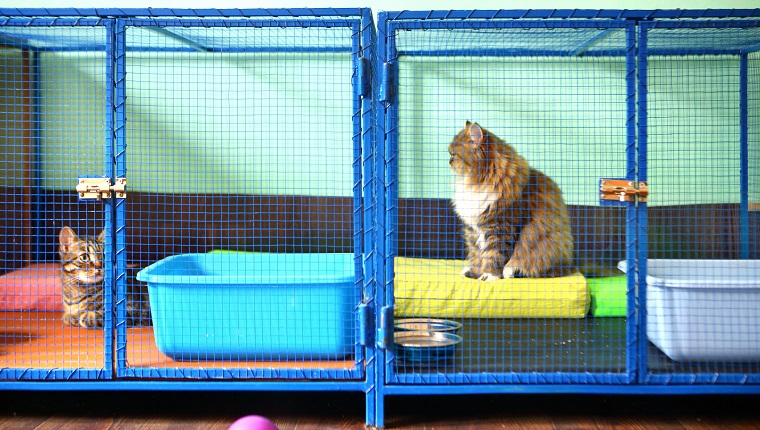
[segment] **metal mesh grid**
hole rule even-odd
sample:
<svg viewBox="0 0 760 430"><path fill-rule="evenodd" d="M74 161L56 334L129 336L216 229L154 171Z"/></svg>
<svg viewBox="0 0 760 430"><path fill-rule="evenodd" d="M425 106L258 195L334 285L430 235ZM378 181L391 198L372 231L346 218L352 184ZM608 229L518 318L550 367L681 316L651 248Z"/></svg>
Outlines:
<svg viewBox="0 0 760 430"><path fill-rule="evenodd" d="M716 55L724 53L750 52L756 50L760 40L760 29L751 21L737 21L726 20L718 22L714 21L706 25L686 26L682 28L672 28L668 31L657 30L650 33L648 41L648 51L650 55Z"/></svg>
<svg viewBox="0 0 760 430"><path fill-rule="evenodd" d="M374 121L358 109L360 98L345 86L313 105L289 85L319 94L309 83L338 77L328 65L369 48L357 48L356 27L342 27L342 18L272 18L255 25L233 25L240 20L221 18L207 27L202 20L161 18L146 27L131 20L123 43L128 53L124 70L135 75L126 85L128 126L126 141L146 163L136 165L130 154L123 169L138 173L137 201L126 204L129 229L118 245L127 248L128 264L105 277L127 275L159 259L168 245L179 253L221 250L288 253L357 252L357 219L357 183L374 193L368 178L381 172L366 168L361 182L355 174L360 158L376 156L371 150L360 155L356 138L367 130L356 125ZM399 218L387 225L398 236L389 252L412 257L463 258L459 226L444 195L445 157L426 142L448 142L464 118L476 120L518 148L519 152L559 182L570 207L579 265L606 269L624 257L625 210L584 206L584 193L598 176L622 176L624 131L619 119L625 114L619 64L626 53L625 30L571 20L533 20L510 15L520 23L504 28L486 21L477 30L459 20L449 29L423 20L393 34L399 81L400 114L388 124L390 139L399 145L400 183ZM2 378L110 378L112 340L106 331L66 329L60 334L60 315L49 315L41 302L56 295L36 290L54 278L33 263L58 265L57 242L61 226L69 225L82 235L94 236L111 221L103 203L78 202L72 190L77 176L101 176L110 169L110 76L108 27L119 19L47 18L3 20L0 32L0 90L2 213L2 276L17 290L4 290L6 341ZM647 55L639 58L650 72L648 122L650 159L639 164L670 191L653 194L649 210L649 257L655 259L698 257L718 262L710 272L733 277L732 261L758 258L758 54L753 52L760 43L756 23L744 20L701 21L637 23L647 28ZM391 382L534 382L623 381L617 377L597 378L596 371L616 375L630 368L632 356L621 356L630 319L493 319L453 318L484 337L470 336L454 361L435 367L400 362L390 353ZM160 356L139 329L121 327L116 349L122 376L257 377L357 377L358 356L353 355L333 368L314 358L255 357L252 364L229 358L187 364L192 370L169 371L149 360ZM696 363L673 360L646 343L647 383L756 381L757 361L711 360ZM251 174L239 158L290 158L294 151L268 148L266 128L274 123L287 125L281 139L309 155L284 166L255 162L265 181ZM271 106L249 97L247 72L269 77L263 99L275 100L277 121L231 120ZM740 320L739 313L756 308L756 299L732 301L738 304L731 324L712 325L702 332L725 338L735 326L755 327L756 317ZM315 76L285 67L285 78L249 63L317 65ZM324 179L346 160L353 165L349 191ZM319 125L324 118L343 138L355 141L348 156ZM365 281L365 299L375 298L371 280L361 280L362 264L354 257L355 291ZM258 208L262 227L241 234L250 207ZM319 102L339 104L350 93L352 107L333 117ZM579 155L606 144L614 155L610 164L599 152L591 161ZM349 338L365 336L352 315ZM356 81L354 56L342 82ZM199 88L210 95L203 104L188 94ZM363 207L365 227L381 215ZM693 301L701 311L725 298ZM44 348L33 341L39 332L53 337ZM414 271L425 276L436 270L416 263ZM305 205L327 208L325 213L299 211ZM633 12L623 18L669 18ZM142 224L132 207L155 219ZM550 125L530 115L533 111L554 119ZM37 316L15 310L43 306ZM331 154L324 163L310 163L324 151ZM171 207L171 215L156 216L160 205ZM168 155L157 149L171 136ZM546 142L561 138L565 152ZM367 256L376 250L375 243L363 243ZM320 120L300 120L316 109ZM142 68L164 76L164 80L151 78ZM744 348L736 344L725 349L731 354ZM557 107L556 100L571 100L571 105ZM303 141L319 141L315 151ZM188 185L204 175L212 180ZM182 164L197 168L189 175ZM509 61L515 55L530 62ZM309 135L316 125L318 139ZM173 174L164 182L162 172Z"/></svg>
<svg viewBox="0 0 760 430"><path fill-rule="evenodd" d="M627 367L626 339L625 278L615 267L625 258L625 208L599 208L599 179L626 177L627 159L630 77L627 73L625 27L601 23L557 23L547 22L495 23L459 22L434 24L451 29L427 29L428 22L392 23L400 28L392 34L396 50L390 57L397 69L397 118L391 117L390 124L397 124L397 176L398 202L391 199L386 205L396 219L391 228L396 235L394 293L396 322L408 317L446 319L461 323L462 342L440 360L412 357L398 341L389 364L391 383L491 383L496 382L551 383L593 380L607 384L623 380ZM557 181L568 208L575 245L575 260L587 278L614 277L622 284L622 304L617 317L587 317L583 307L578 318L556 318L556 312L572 305L551 303L552 295L572 289L566 284L551 288L548 279L462 283L459 271L465 264L466 252L461 221L452 207L455 178L449 164L448 145L468 120L473 121L507 142L534 167ZM441 264L457 261L455 273L442 268ZM441 310L456 301L463 300L459 310ZM430 294L435 289L462 294L454 296Z"/></svg>
<svg viewBox="0 0 760 430"><path fill-rule="evenodd" d="M396 48L399 55L429 55L460 53L467 56L476 53L480 55L545 55L560 56L585 54L600 55L624 55L626 43L625 30L620 28L607 29L602 31L592 28L579 27L568 21L546 22L527 20L510 23L515 25L511 28L499 28L499 24L486 22L469 22L462 26L452 24L451 28L428 28L421 23L419 31L399 31L395 38ZM425 38L425 43L421 42L420 38Z"/></svg>
<svg viewBox="0 0 760 430"><path fill-rule="evenodd" d="M3 367L3 377L32 379L136 377L359 379L363 373L358 308L362 300L363 280L362 153L371 148L373 110L361 99L372 62L371 19L363 16L285 17L258 20L102 19L9 19L1 27L2 55L3 203L16 210L3 215L3 269L16 289L5 297L9 311L3 318L14 346ZM58 232L66 224L81 236L95 237L106 228L102 266L107 267L102 285L105 329L69 329L61 322L61 264L58 257ZM74 190L78 177L104 177L127 177L129 197L101 202L79 201ZM53 285L49 291L36 291L48 282L48 261ZM155 270L138 280L138 272L153 263ZM50 305L50 314L36 309ZM157 288L154 301L148 291Z"/></svg>
<svg viewBox="0 0 760 430"><path fill-rule="evenodd" d="M79 201L74 190L78 176L102 176L106 171L106 57L104 52L69 52L70 43L95 43L104 46L107 32L105 27L19 27L2 27L2 36L7 43L16 34L23 33L46 39L43 51L8 48L0 50L1 99L0 104L0 204L3 208L0 237L0 274L2 278L2 320L4 336L1 370L3 378L108 378L109 361L106 347L110 341L103 330L93 330L65 324L62 315L62 264L59 254L59 232L67 225L80 237L96 237L105 226L104 207L101 203ZM98 274L92 274L92 285L79 288L102 291L101 297L90 300L92 306L102 308L106 299L107 269L103 263Z"/></svg>
<svg viewBox="0 0 760 430"><path fill-rule="evenodd" d="M341 30L333 29L326 30L328 35L313 30L319 27L288 27L274 22L264 27L227 25L220 27L176 27L154 26L133 28L127 35L127 46L131 49L153 51L187 51L191 50L202 51L252 52L273 51L305 51L344 52L351 49L351 34L345 27ZM337 26L345 25L345 21L335 20ZM316 22L328 24L329 19L322 19Z"/></svg>
<svg viewBox="0 0 760 430"><path fill-rule="evenodd" d="M648 255L646 289L648 353L648 380L655 383L679 380L712 382L723 380L746 381L746 374L759 372L758 333L760 298L757 293L757 281L760 277L756 208L758 135L757 84L758 67L757 54L739 53L759 44L757 23L704 23L700 25L682 26L676 24L646 27L643 34L646 38L647 164L648 182L657 188L648 201ZM709 28L733 25L738 28Z"/></svg>
<svg viewBox="0 0 760 430"><path fill-rule="evenodd" d="M748 116L747 120L748 157L747 161L748 187L748 208L750 221L749 230L749 243L760 244L760 227L756 221L760 215L760 116L753 114ZM747 112L760 112L760 52L748 54ZM760 259L760 251L756 248L750 250L750 259Z"/></svg>
<svg viewBox="0 0 760 430"><path fill-rule="evenodd" d="M357 61L351 26L286 28L158 26L136 22L126 27L127 48L148 46L154 49L136 49L126 57L128 137L127 169L131 192L127 208L127 262L141 268L154 263L154 284L150 289L154 326L153 331L127 329L126 374L151 374L157 369L166 376L194 376L200 367L203 375L258 377L356 377L357 314L362 276L356 250L362 245L356 223L360 145L352 117L356 114L357 89L352 84ZM187 42L199 52L163 52L179 41ZM171 285L177 278L189 283L183 286Z"/></svg>

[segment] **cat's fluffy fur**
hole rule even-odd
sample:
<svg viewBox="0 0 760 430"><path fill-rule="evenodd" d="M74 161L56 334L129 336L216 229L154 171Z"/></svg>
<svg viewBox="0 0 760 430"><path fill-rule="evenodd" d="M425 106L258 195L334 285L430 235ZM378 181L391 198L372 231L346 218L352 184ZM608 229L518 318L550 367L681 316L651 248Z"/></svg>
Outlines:
<svg viewBox="0 0 760 430"><path fill-rule="evenodd" d="M66 324L88 328L97 328L104 326L104 273L103 250L105 230L96 237L79 237L70 227L64 226L59 233L59 250L62 266L62 279L63 319ZM149 325L152 323L146 285L127 276L127 326Z"/></svg>
<svg viewBox="0 0 760 430"><path fill-rule="evenodd" d="M508 144L478 125L468 121L463 129L454 138L449 146L450 166L456 176L453 203L455 210L464 223L464 232L469 264L461 273L466 276L487 281L517 276L532 277L552 277L569 275L573 270L573 243L567 209L558 186L552 179L535 169Z"/></svg>

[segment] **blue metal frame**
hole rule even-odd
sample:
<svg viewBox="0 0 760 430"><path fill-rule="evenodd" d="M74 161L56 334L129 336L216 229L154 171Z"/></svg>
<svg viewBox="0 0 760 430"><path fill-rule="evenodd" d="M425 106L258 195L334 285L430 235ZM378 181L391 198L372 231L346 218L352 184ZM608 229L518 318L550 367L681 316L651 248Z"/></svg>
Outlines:
<svg viewBox="0 0 760 430"><path fill-rule="evenodd" d="M638 105L639 119L639 132L638 147L639 151L638 176L640 181L647 181L648 107L647 101L648 69L648 58L654 55L734 55L739 57L739 86L735 89L740 92L740 132L739 136L740 152L740 212L741 258L749 258L748 163L748 136L747 83L748 53L758 51L760 45L752 45L749 50L730 46L720 50L709 49L661 50L649 50L650 31L654 29L687 29L720 28L724 29L739 28L743 29L760 28L760 21L727 20L725 21L655 21L639 23L639 53L638 57L639 77ZM648 366L647 339L646 282L648 251L648 214L646 204L639 204L639 242L638 265L639 301L639 318L641 337L639 344L639 365L642 370L639 379L640 384L659 384L671 386L677 384L693 385L698 384L710 385L731 384L741 385L760 384L760 373L707 372L697 373L672 372L666 373L652 373ZM753 16L758 16L756 10Z"/></svg>
<svg viewBox="0 0 760 430"><path fill-rule="evenodd" d="M364 291L362 303L374 301L374 273L376 261L362 258L372 245L372 217L366 218L367 226L363 224L362 215L365 206L370 206L376 197L371 191L375 184L362 182L366 173L374 170L374 157L363 158L374 151L374 105L372 101L371 83L365 80L372 76L375 34L369 9L327 9L206 11L184 10L130 10L117 13L114 9L91 11L68 9L29 10L1 9L0 14L0 36L6 45L35 52L58 50L43 46L34 47L34 42L20 37L3 37L1 28L11 26L48 27L53 25L69 27L98 26L105 27L108 36L104 43L88 43L65 49L106 52L106 146L105 175L113 180L126 176L126 56L129 49L125 33L128 26L143 26L156 29L175 26L188 27L300 27L346 28L351 30L349 46L337 48L325 47L316 49L305 47L256 48L252 51L270 52L343 52L352 56L354 65L353 102L354 231L356 287ZM341 385L316 383L312 380L338 380L352 387L365 376L366 327L357 327L354 367L345 369L180 369L130 368L126 360L126 227L126 200L105 201L106 247L105 260L114 263L107 266L105 284L114 286L114 291L107 289L105 307L115 308L115 314L106 313L104 335L105 363L103 369L5 369L0 372L0 377L19 379L88 379L122 377L288 379L311 380L307 383L293 381L287 384L289 389L310 389L317 386L330 389L341 389ZM184 39L190 50L217 51L191 39ZM228 52L249 52L253 50L240 48ZM357 312L365 305L357 303ZM372 325L371 316L365 323Z"/></svg>
<svg viewBox="0 0 760 430"><path fill-rule="evenodd" d="M491 29L497 30L514 29L598 29L606 22L617 22L618 25L596 34L571 49L551 49L531 50L519 48L477 48L477 54L483 56L508 56L512 57L527 56L553 56L560 57L584 55L591 56L622 56L626 54L626 50L603 50L593 51L588 49L600 41L610 36L612 31L624 29L623 21L603 21L581 20L555 21L528 20L524 21L514 20L467 20L459 21L436 20L432 21L388 21L388 34L392 34L397 30L476 30L481 31ZM440 49L411 51L402 49L396 49L395 54L399 56L403 55L416 56L451 56L472 55L473 49L454 49L444 47Z"/></svg>
<svg viewBox="0 0 760 430"><path fill-rule="evenodd" d="M11 42L10 46L28 52L31 71L31 121L33 130L30 130L32 170L29 182L32 189L32 209L36 212L31 220L32 224L33 247L32 252L34 257L44 260L43 252L40 248L43 242L40 231L41 224L39 194L41 183L41 154L39 105L40 101L39 84L38 50L31 46L4 38L0 38L0 42L7 45ZM99 368L54 368L50 369L36 368L8 368L0 369L0 379L35 380L83 380L110 379L113 375L113 365L111 329L113 324L112 315L107 315L104 319L105 328L103 332L104 345L103 358L103 366ZM67 26L76 25L80 27L105 28L106 34L110 32L110 22L96 19L81 19L74 23L66 20L62 21L54 18L33 19L27 18L0 18L0 29L4 26L26 28ZM109 223L112 219L112 208L107 205L104 209L104 221L106 230L109 231ZM107 265L104 275L104 284L108 286L113 276L113 268ZM107 155L112 142L107 133L104 142ZM112 299L112 293L107 289L104 302L108 305ZM104 162L104 173L108 174L110 167L107 156ZM109 238L107 236L105 261L109 261ZM107 88L105 105L112 99ZM108 117L105 126L110 127Z"/></svg>
<svg viewBox="0 0 760 430"><path fill-rule="evenodd" d="M0 8L0 16L37 17L51 16L60 17L92 17L115 18L150 17L197 18L297 18L303 19L329 17L354 18L361 15L365 9L357 8L274 8L270 9L254 8L221 9L209 8L201 9L165 8Z"/></svg>
<svg viewBox="0 0 760 430"><path fill-rule="evenodd" d="M377 256L374 250L376 239L376 231L373 223L377 218L377 191L375 163L377 159L376 146L377 139L376 106L374 95L377 62L375 46L377 36L373 21L371 10L367 9L362 11L361 26L361 45L356 47L360 52L357 57L357 82L361 97L361 126L358 131L362 134L362 146L359 155L361 174L356 183L361 183L361 193L363 197L362 216L356 215L357 228L363 231L363 242L357 254L362 256L363 283L362 308L365 321L359 325L361 343L365 348L365 356L364 374L366 385L365 417L368 424L375 423L375 390L377 386L375 376L376 363L373 333L377 285L377 280L374 275L377 271L376 264Z"/></svg>
<svg viewBox="0 0 760 430"><path fill-rule="evenodd" d="M499 10L435 10L413 11L395 11L386 13L386 20L394 21L407 20L458 20L481 19L597 19L622 20L687 19L726 18L741 18L760 17L760 9L715 9L693 10L631 10L609 9L598 10L594 9L501 9Z"/></svg>
<svg viewBox="0 0 760 430"><path fill-rule="evenodd" d="M125 27L122 20L116 20L112 34L113 46L111 61L114 72L113 79L109 81L111 89L114 94L113 102L109 107L111 111L109 115L113 117L113 127L111 131L114 140L112 165L116 167L111 177L113 183L119 178L127 178L126 147L127 140L126 129L126 47ZM126 200L113 198L108 203L113 205L115 214L113 234L115 245L115 266L117 270L117 276L115 280L116 304L115 308L116 320L115 332L116 346L115 350L116 372L117 377L129 376L124 373L124 369L127 365L126 355L127 351L126 312L127 279L126 274L127 264L126 241Z"/></svg>
<svg viewBox="0 0 760 430"><path fill-rule="evenodd" d="M119 94L115 85L118 78L117 74L119 70L110 59L118 52L119 43L113 34L113 21L103 21L106 28L106 102L105 111L106 125L104 168L105 176L113 179L118 173L118 167L115 171L115 145L119 144L118 136L114 127L114 113L112 109ZM105 239L103 261L112 263L105 265L105 273L103 282L105 291L103 307L107 310L113 309L113 304L118 302L118 296L113 286L117 279L124 280L124 275L116 264L117 257L114 253L116 241L115 229L117 221L115 199L104 199L105 215L104 219L106 235ZM117 314L110 312L104 312L104 324L103 328L104 342L105 366L109 379L114 373L114 343L113 330L118 321ZM115 268L118 273L113 273Z"/></svg>
<svg viewBox="0 0 760 430"><path fill-rule="evenodd" d="M737 55L740 60L740 211L741 257L749 257L748 173L748 53L760 51L760 43L714 49L651 49L649 31L654 28L703 28L726 29L760 27L760 9L738 10L472 10L380 12L376 35L369 9L150 9L84 8L28 9L0 8L0 44L29 52L32 76L34 163L39 163L39 72L35 58L40 51L100 51L106 53L107 96L105 174L112 179L126 175L126 56L131 49L162 50L158 48L128 46L124 29L129 26L147 27L182 44L173 51L230 52L345 52L352 55L355 67L353 79L354 229L357 282L363 293L357 308L356 358L354 369L212 369L130 368L126 361L125 295L126 245L126 201L105 202L107 241L106 260L115 263L106 273L106 281L116 288L106 294L106 304L115 303L115 315L106 315L104 366L99 369L0 369L0 389L23 390L181 390L365 391L367 424L384 426L384 398L388 395L498 393L705 394L737 393L760 394L760 375L737 373L684 373L652 374L647 370L646 293L648 210L646 204L628 205L626 243L628 268L628 297L626 365L625 373L503 373L494 375L455 373L442 378L439 374L393 375L393 352L387 349L392 331L393 285L398 225L398 116L396 68L398 55L459 55L462 50L397 51L394 33L400 29L606 28L572 50L482 50L483 55L625 56L627 95L627 180L647 181L647 90L648 58L654 55ZM230 47L221 50L165 28L179 25L194 27L347 27L353 31L351 47ZM105 27L109 36L104 43L89 43L67 48L45 48L25 38L2 33L2 27ZM626 50L594 50L594 46L617 30L625 31ZM113 378L165 378L162 381L107 380ZM32 186L39 186L39 177L32 177ZM33 175L40 175L39 164L33 167Z"/></svg>
<svg viewBox="0 0 760 430"><path fill-rule="evenodd" d="M578 19L621 19L626 21L626 50L601 52L597 55L626 55L627 111L627 180L647 181L647 57L653 55L682 55L695 54L718 55L740 55L741 61L741 158L741 196L740 233L742 237L742 257L747 258L748 241L747 190L748 183L747 112L747 53L759 51L760 44L753 43L741 49L729 46L722 49L681 51L660 49L648 50L644 28L683 25L692 28L746 28L759 26L759 21L730 20L705 22L704 18L760 18L760 10L667 11L424 11L380 12L378 20L380 65L384 75L378 90L378 126L384 129L378 136L378 150L384 153L385 164L377 168L383 173L385 202L382 232L385 261L383 288L377 295L385 300L385 306L378 306L381 315L392 315L394 270L393 259L396 254L398 215L398 106L395 99L397 88L397 55L454 56L464 54L462 50L435 49L428 51L404 51L395 49L396 30L457 28L543 28L554 25L571 29L579 25ZM626 215L626 253L629 270L627 284L628 298L626 375L571 373L551 376L541 372L527 374L513 373L493 375L477 374L426 374L393 375L393 352L387 349L387 332L383 323L379 322L376 356L384 360L377 370L377 380L387 382L377 390L377 424L383 426L383 398L388 395L494 393L596 393L619 394L689 394L760 393L760 374L682 374L652 375L647 372L646 301L646 262L648 246L648 213L646 203L628 204ZM596 55L585 48L608 35L601 33L574 51L538 52L493 49L478 51L479 55ZM550 19L558 20L504 24L500 19ZM597 20L588 24L596 27Z"/></svg>
<svg viewBox="0 0 760 430"><path fill-rule="evenodd" d="M749 178L748 117L748 67L749 61L747 52L740 54L740 86L739 90L740 94L740 232L741 247L740 254L742 259L749 259L750 252L749 233Z"/></svg>
<svg viewBox="0 0 760 430"><path fill-rule="evenodd" d="M628 49L626 55L626 73L627 95L626 106L627 110L626 133L626 180L636 181L636 167L638 161L636 157L636 55L636 28L634 22L629 22L626 31L626 45ZM627 283L627 296L626 333L627 346L626 351L626 372L629 377L628 383L633 383L640 372L640 364L637 359L638 343L640 328L640 322L637 317L637 301L636 276L635 271L629 270L626 275ZM635 267L638 259L637 248L639 240L637 233L639 207L633 202L626 206L626 262L629 267Z"/></svg>
<svg viewBox="0 0 760 430"><path fill-rule="evenodd" d="M386 40L386 46L379 45L382 57L381 62L386 65L386 75L381 86L381 101L385 103L386 138L385 157L386 216L385 223L390 229L385 234L386 259L385 264L385 306L392 309L394 302L392 282L394 277L393 258L397 255L398 193L398 104L394 97L398 83L394 78L396 59L403 55L422 55L417 51L403 51L396 48L395 32L408 30L455 29L477 30L484 29L544 29L565 28L602 30L580 45L564 51L524 50L478 50L478 55L491 56L555 55L569 56L576 52L590 53L587 49L591 44L607 36L615 29L626 33L626 49L613 51L626 58L627 122L628 179L635 179L635 57L635 23L622 20L522 21L508 20L411 20L394 20L382 12L378 20L382 35ZM384 349L386 381L389 385L404 384L431 384L435 385L464 384L560 384L583 383L606 384L627 384L631 382L637 366L634 347L637 341L636 308L631 306L627 323L627 360L625 373L551 372L515 372L499 373L463 372L442 374L436 371L432 373L397 374L393 371L395 359L392 349L386 348L387 342L380 342L380 349ZM434 47L428 54L440 56L455 56L464 54L461 50ZM635 235L628 235L628 264L635 265ZM635 301L635 286L632 273L629 277L629 304ZM628 222L636 224L635 207L631 206L628 211ZM600 51L609 56L610 51Z"/></svg>
<svg viewBox="0 0 760 430"><path fill-rule="evenodd" d="M32 391L89 391L93 390L112 391L269 391L273 392L290 391L319 392L323 391L364 392L371 393L363 381L316 381L300 383L289 381L267 381L213 380L203 379L190 381L184 380L132 380L116 379L112 380L87 381L49 380L32 382L26 381L0 381L0 389L7 390ZM390 385L384 388L384 395L446 395L469 394L582 394L639 395L696 395L739 394L760 395L760 385L730 385L722 383L713 385L603 385L581 384L541 385L509 384L473 385ZM367 419L367 424L383 427L381 417L373 422Z"/></svg>
<svg viewBox="0 0 760 430"><path fill-rule="evenodd" d="M636 274L635 280L638 296L636 309L640 310L638 314L638 329L641 334L637 346L638 369L640 369L637 382L643 383L647 367L648 341L646 333L647 316L646 307L646 271L648 251L648 209L646 203L639 203L636 219L637 227L632 233L629 228L628 234L636 235L638 245L636 251L636 260L635 271L629 270L629 290L631 286L631 272ZM647 181L647 165L648 121L647 98L648 66L647 60L648 50L648 39L639 26L638 55L638 61L637 65L638 73L637 103L638 107L638 154L636 179L640 181Z"/></svg>
<svg viewBox="0 0 760 430"><path fill-rule="evenodd" d="M115 59L123 74L118 77L123 91L125 73L124 54L127 50L125 28L136 27L157 30L162 34L172 33L171 28L206 28L215 27L230 28L303 27L346 28L351 30L351 47L337 50L351 55L354 67L352 82L353 94L352 118L353 138L353 188L354 220L355 288L363 291L366 268L362 257L365 245L370 243L365 236L366 232L361 217L366 198L362 184L364 166L362 155L372 144L372 130L363 128L371 125L372 105L363 88L364 82L363 78L365 57L371 50L371 46L366 44L371 26L366 23L369 10L358 16L348 16L344 19L299 19L295 17L285 20L224 19L216 18L203 19L153 18L124 18L118 20L117 38L121 39L121 46L124 50ZM155 368L129 367L126 362L126 327L124 323L126 314L125 302L120 300L118 310L120 317L117 329L118 377L145 377L205 379L228 379L233 378L262 379L359 380L365 377L365 346L361 344L364 328L357 325L355 337L357 341L354 349L353 368L345 369L275 368L238 368L231 366L223 368ZM206 47L200 42L182 38L182 42L206 52L269 52L269 49L255 49L239 48L219 50ZM289 47L284 49L274 48L272 52L336 52L332 49ZM126 153L122 151L119 158L121 168L126 172ZM126 295L126 282L118 284L120 299ZM357 303L357 315L365 311L364 303ZM125 219L125 207L121 204L120 219ZM119 99L116 105L123 108L125 100ZM119 132L123 139L124 128L120 126ZM116 229L124 237L123 229Z"/></svg>

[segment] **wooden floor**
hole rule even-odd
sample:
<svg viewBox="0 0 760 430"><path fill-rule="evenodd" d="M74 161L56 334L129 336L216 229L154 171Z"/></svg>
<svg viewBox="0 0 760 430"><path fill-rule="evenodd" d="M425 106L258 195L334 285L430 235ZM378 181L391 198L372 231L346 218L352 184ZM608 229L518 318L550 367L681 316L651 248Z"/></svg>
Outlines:
<svg viewBox="0 0 760 430"><path fill-rule="evenodd" d="M365 401L363 393L162 392L96 392L0 391L0 429L53 429L74 430L87 429L226 430L238 417L253 414L269 417L283 430L365 429ZM386 429L466 430L527 429L666 429L689 430L722 429L760 429L760 396L699 396L669 397L612 396L481 395L477 396L393 396L386 400ZM62 326L59 314L20 314L0 313L0 332L3 338L0 357L0 367L56 367L71 365L99 367L102 363L103 334L101 330L74 329ZM156 351L151 328L128 329L128 340L133 349L128 355L130 365L178 365ZM348 366L347 362L334 362L335 366Z"/></svg>
<svg viewBox="0 0 760 430"><path fill-rule="evenodd" d="M61 429L65 430L112 429L130 429L225 430L238 417L251 414L269 417L281 430L303 430L364 429L364 396L358 393L335 393L167 392L0 392L0 429ZM386 403L386 428L442 430L551 429L637 429L720 430L760 429L760 396L701 396L687 397L496 395L454 396L389 397Z"/></svg>

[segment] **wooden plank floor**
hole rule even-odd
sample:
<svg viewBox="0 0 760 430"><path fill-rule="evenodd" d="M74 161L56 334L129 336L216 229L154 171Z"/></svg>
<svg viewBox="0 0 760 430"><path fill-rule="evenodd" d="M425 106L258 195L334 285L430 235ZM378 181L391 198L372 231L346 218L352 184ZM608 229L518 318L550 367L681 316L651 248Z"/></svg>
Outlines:
<svg viewBox="0 0 760 430"><path fill-rule="evenodd" d="M365 405L362 393L157 392L58 392L36 391L0 392L0 429L141 429L224 430L238 417L249 414L263 415L270 418L283 430L364 429ZM673 397L605 396L482 395L478 396L397 396L388 398L386 404L386 429L473 429L653 429L699 430L712 429L760 429L760 396L697 396ZM69 328L62 325L59 314L1 313L0 330L4 339L0 348L0 367L39 367L41 363L53 367L70 364L98 367L102 364L102 331ZM155 349L151 328L129 329L129 340L133 350L128 357L132 365L176 365ZM335 362L339 366L346 366L345 362Z"/></svg>
<svg viewBox="0 0 760 430"><path fill-rule="evenodd" d="M364 429L364 397L359 393L342 393L178 392L0 392L0 429L49 429L80 430L85 429L224 430L238 417L250 414L267 416L282 430ZM409 396L389 397L386 402L386 429L464 430L529 429L543 430L598 429L640 430L656 429L671 430L741 430L760 429L760 396L613 396L482 395L478 396Z"/></svg>

